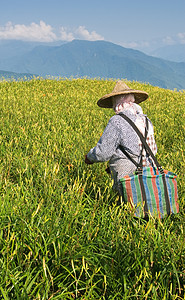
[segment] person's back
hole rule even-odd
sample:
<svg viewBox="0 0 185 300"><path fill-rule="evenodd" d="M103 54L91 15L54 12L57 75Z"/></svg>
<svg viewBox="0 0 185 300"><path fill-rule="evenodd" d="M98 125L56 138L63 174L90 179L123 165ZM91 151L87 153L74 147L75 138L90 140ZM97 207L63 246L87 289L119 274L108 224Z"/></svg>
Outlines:
<svg viewBox="0 0 185 300"><path fill-rule="evenodd" d="M116 91L109 95L102 97L98 102L100 107L111 107L115 110L115 114L109 121L100 139L95 147L90 150L86 157L86 163L102 162L109 161L111 175L114 181L113 188L119 192L119 179L128 174L133 173L136 169L135 164L124 154L120 148L121 145L127 153L138 163L141 156L142 144L137 134L128 123L128 122L121 117L121 114L124 114L134 122L143 135L145 134L146 122L146 116L143 114L142 109L139 105L135 103L135 95L138 102L140 98L146 99L146 93L144 92L131 90L131 94L128 87L123 91L124 84L118 82L115 88ZM153 127L151 122L148 118L148 123L147 142L150 142L150 145L155 156L157 149L154 137ZM145 165L149 165L153 162L147 157L145 152L143 150L143 162ZM106 100L106 96L109 101L107 106Z"/></svg>

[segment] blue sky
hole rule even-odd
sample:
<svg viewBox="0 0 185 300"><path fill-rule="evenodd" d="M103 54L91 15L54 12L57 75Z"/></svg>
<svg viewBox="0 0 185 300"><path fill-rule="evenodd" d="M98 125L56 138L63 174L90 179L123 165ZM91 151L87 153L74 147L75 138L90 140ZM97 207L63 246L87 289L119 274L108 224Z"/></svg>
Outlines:
<svg viewBox="0 0 185 300"><path fill-rule="evenodd" d="M90 40L103 40L112 42L127 47L143 50L155 49L165 45L185 43L185 0L64 0L0 0L0 40L12 39L51 42L60 41L70 41L76 38Z"/></svg>

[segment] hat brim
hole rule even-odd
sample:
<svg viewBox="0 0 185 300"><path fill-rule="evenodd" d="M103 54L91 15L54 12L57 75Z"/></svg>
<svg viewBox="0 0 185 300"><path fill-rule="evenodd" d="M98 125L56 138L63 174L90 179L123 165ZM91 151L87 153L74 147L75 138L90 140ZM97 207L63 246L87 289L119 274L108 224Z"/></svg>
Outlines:
<svg viewBox="0 0 185 300"><path fill-rule="evenodd" d="M130 89L126 91L122 91L114 93L107 94L103 96L103 97L98 100L97 104L99 107L106 108L112 108L113 106L112 100L114 96L121 95L134 94L135 99L135 103L138 104L146 100L148 97L149 96L148 93L144 92L145 91L135 90Z"/></svg>

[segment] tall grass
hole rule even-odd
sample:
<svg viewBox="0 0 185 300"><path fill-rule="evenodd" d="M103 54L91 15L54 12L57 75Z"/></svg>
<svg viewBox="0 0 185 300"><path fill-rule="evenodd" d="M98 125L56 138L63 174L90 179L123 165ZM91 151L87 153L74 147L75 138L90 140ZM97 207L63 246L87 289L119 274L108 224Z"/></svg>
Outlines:
<svg viewBox="0 0 185 300"><path fill-rule="evenodd" d="M165 90L136 82L129 82L128 86L149 92L151 98L142 104L142 108L153 122L158 149L158 159L164 167L178 174L179 199L180 213L161 221L152 219L148 222L133 219L126 206L117 205L117 197L112 191L110 178L104 170L107 164L84 165L84 156L97 142L109 119L113 115L113 111L99 108L95 103L99 98L113 89L116 81L95 79L49 80L35 79L30 81L8 82L4 81L0 82L0 108L1 112L0 135L0 293L2 299L141 299L184 299L185 277L185 241L184 237L185 223L185 187L184 176L185 162L184 158L185 140L185 92Z"/></svg>

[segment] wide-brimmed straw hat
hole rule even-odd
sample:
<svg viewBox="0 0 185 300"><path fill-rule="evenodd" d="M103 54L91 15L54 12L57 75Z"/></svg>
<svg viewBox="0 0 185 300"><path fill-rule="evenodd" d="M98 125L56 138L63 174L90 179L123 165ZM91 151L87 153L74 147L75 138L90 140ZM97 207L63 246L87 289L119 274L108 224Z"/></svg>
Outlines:
<svg viewBox="0 0 185 300"><path fill-rule="evenodd" d="M108 108L112 108L113 106L113 102L112 100L114 96L120 95L133 94L135 97L135 103L139 104L140 102L145 101L148 97L148 93L143 91L132 89L127 86L122 80L118 80L120 81L117 81L115 86L112 92L109 94L104 95L103 97L99 99L97 103L99 107Z"/></svg>

